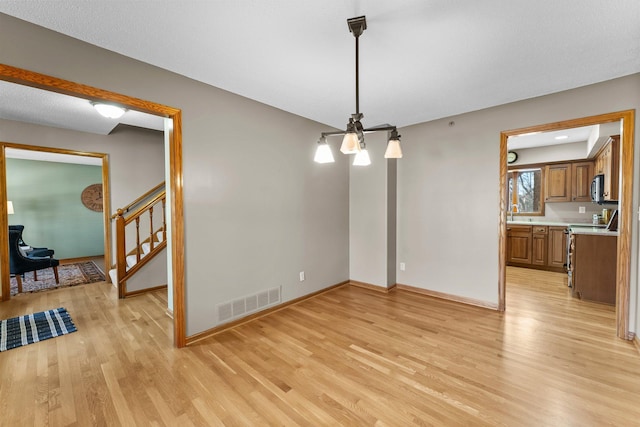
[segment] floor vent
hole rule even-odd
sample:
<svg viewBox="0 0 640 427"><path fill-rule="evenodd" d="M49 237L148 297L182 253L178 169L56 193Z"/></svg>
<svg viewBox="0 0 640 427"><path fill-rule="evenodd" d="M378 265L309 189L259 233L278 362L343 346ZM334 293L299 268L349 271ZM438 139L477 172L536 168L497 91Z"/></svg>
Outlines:
<svg viewBox="0 0 640 427"><path fill-rule="evenodd" d="M269 306L277 304L281 302L281 287L276 287L246 297L223 303L217 305L218 322L221 323L229 321L260 310Z"/></svg>

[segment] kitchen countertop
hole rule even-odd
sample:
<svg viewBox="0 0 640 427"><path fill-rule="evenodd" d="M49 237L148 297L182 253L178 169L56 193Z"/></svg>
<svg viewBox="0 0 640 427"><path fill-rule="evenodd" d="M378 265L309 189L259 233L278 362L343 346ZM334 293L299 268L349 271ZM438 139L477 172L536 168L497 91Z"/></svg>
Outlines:
<svg viewBox="0 0 640 427"><path fill-rule="evenodd" d="M507 225L529 225L533 226L537 225L542 226L563 227L567 227L571 228L571 233L574 234L602 235L617 236L619 235L618 231L610 231L606 229L606 225L604 224L595 225L587 223L564 222L554 221L513 221L507 220Z"/></svg>
<svg viewBox="0 0 640 427"><path fill-rule="evenodd" d="M554 226L558 226L567 227L572 224L568 222L546 221L528 221L517 220L511 221L507 220L507 225L531 225ZM589 225L588 223L583 225Z"/></svg>
<svg viewBox="0 0 640 427"><path fill-rule="evenodd" d="M619 235L618 231L610 231L603 227L575 227L571 226L570 228L572 234L594 235L617 236Z"/></svg>

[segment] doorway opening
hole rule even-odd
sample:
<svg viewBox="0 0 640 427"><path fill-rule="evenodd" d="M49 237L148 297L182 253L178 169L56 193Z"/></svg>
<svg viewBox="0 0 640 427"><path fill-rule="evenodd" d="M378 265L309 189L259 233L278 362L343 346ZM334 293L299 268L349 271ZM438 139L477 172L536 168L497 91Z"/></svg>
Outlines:
<svg viewBox="0 0 640 427"><path fill-rule="evenodd" d="M111 228L109 224L109 175L107 154L26 145L17 143L0 142L0 150L4 166L4 181L6 200L12 199L15 213L30 219L29 226L24 231L39 233L55 241L63 241L62 249L57 245L46 245L57 249L56 256L63 259L67 262L97 257L99 265L106 279L106 266L110 265ZM74 208L76 204L70 199L67 187L72 184L57 174L62 170L68 175L70 168L80 168L83 172L84 184L89 185L100 183L103 194L102 214L98 224L93 218L94 213L80 215ZM63 186L60 190L46 190L52 186L51 178ZM23 162L11 170L20 176L13 176L8 167L12 161ZM2 289L3 301L10 298L10 289ZM71 239L75 234L80 234L81 239ZM14 187L14 196L9 190ZM16 200L16 192L21 193ZM27 221L20 220L21 225ZM98 253L104 254L101 258ZM27 212L22 211L27 207ZM49 175L53 171L54 176Z"/></svg>
<svg viewBox="0 0 640 427"><path fill-rule="evenodd" d="M96 88L6 65L0 64L0 80L69 95L94 102L107 102L114 103L131 110L143 112L169 119L165 131L165 146L167 158L166 181L169 202L167 207L169 232L167 237L168 255L171 259L169 283L173 304L174 346L183 348L186 344L185 310L184 303L184 238L182 188L182 149L181 110L163 105ZM0 233L0 266L2 289L8 289L9 274L7 234ZM0 198L0 227L8 228L7 202L5 198ZM0 170L5 173L4 155L0 159ZM1 180L4 184L6 176L2 176Z"/></svg>
<svg viewBox="0 0 640 427"><path fill-rule="evenodd" d="M615 282L616 287L615 296L617 336L623 339L631 340L633 335L629 333L629 321L631 246L631 224L633 211L632 200L634 141L633 131L635 120L635 113L632 109L627 111L617 112L546 124L501 132L500 149L500 222L499 245L499 310L503 312L506 308L506 300L507 236L507 221L509 214L513 212L513 193L509 193L509 171L507 159L509 137L520 135L555 131L620 122L619 166L620 172L619 184L618 231Z"/></svg>

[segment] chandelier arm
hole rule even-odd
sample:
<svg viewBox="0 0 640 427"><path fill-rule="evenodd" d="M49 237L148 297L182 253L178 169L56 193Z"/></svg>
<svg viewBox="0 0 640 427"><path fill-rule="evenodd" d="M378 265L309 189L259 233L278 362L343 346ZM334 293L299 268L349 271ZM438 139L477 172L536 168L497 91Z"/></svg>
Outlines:
<svg viewBox="0 0 640 427"><path fill-rule="evenodd" d="M367 133L382 131L390 131L397 130L396 126L389 126L385 127L377 127L373 128L363 129L362 132Z"/></svg>
<svg viewBox="0 0 640 427"><path fill-rule="evenodd" d="M382 131L390 131L397 130L397 126L389 126L385 127L378 127L366 129L362 129L363 134L364 133L370 133ZM348 132L342 131L334 131L332 132L323 132L321 133L321 137L344 135Z"/></svg>
<svg viewBox="0 0 640 427"><path fill-rule="evenodd" d="M321 133L321 137L331 136L344 135L347 133L344 131L334 131L332 132L323 132Z"/></svg>

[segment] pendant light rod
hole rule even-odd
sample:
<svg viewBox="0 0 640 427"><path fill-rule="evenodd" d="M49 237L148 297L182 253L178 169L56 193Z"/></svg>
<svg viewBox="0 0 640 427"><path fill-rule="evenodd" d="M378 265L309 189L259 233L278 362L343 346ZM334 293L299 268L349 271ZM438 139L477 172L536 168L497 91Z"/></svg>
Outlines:
<svg viewBox="0 0 640 427"><path fill-rule="evenodd" d="M359 107L359 36L355 35L355 56L356 54L355 63L355 86L356 114L360 114Z"/></svg>
<svg viewBox="0 0 640 427"><path fill-rule="evenodd" d="M361 17L352 18L347 20L348 25L350 32L354 35L355 39L355 85L356 111L356 115L360 115L359 106L359 36L363 33L366 28L366 16L359 16Z"/></svg>

